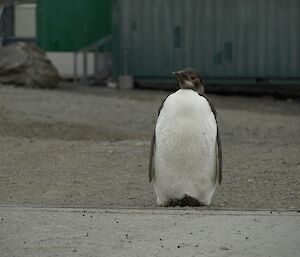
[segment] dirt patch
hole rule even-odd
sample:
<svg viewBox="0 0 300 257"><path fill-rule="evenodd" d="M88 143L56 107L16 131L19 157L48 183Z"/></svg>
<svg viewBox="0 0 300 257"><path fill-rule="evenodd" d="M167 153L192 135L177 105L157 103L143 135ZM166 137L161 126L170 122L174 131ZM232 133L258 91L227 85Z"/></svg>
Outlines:
<svg viewBox="0 0 300 257"><path fill-rule="evenodd" d="M118 141L128 139L135 139L140 138L138 134L128 131L120 129L116 129L101 127L95 127L82 124L67 123L59 122L44 122L27 120L25 121L13 121L6 119L0 119L0 135L11 137L45 139L71 140L93 140L114 141Z"/></svg>

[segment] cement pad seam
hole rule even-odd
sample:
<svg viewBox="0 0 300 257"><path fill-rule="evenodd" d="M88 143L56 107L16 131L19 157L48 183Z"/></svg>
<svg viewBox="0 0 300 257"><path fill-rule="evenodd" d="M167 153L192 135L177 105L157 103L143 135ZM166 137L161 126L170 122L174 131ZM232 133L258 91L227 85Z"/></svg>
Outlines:
<svg viewBox="0 0 300 257"><path fill-rule="evenodd" d="M300 216L300 211L282 210L236 210L238 209L230 210L213 210L203 209L171 208L173 209L165 208L116 208L94 207L73 207L43 206L37 206L15 205L0 205L0 210L8 210L29 211L52 212L75 213L85 213L114 214L134 214L147 215L151 214L158 215L201 215L199 216L207 215L220 216L218 215L233 216Z"/></svg>

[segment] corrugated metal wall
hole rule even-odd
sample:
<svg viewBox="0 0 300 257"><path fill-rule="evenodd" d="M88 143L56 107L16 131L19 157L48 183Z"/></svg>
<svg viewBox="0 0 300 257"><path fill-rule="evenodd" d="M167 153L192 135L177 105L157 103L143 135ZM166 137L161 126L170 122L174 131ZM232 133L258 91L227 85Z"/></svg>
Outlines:
<svg viewBox="0 0 300 257"><path fill-rule="evenodd" d="M207 78L300 78L300 0L115 0L113 6L113 49L114 75L122 74L126 63L129 74L142 78L166 78L172 76L170 72L185 67L195 67Z"/></svg>
<svg viewBox="0 0 300 257"><path fill-rule="evenodd" d="M111 0L48 0L37 0L37 39L40 47L47 51L74 51L86 46L107 35L111 34Z"/></svg>

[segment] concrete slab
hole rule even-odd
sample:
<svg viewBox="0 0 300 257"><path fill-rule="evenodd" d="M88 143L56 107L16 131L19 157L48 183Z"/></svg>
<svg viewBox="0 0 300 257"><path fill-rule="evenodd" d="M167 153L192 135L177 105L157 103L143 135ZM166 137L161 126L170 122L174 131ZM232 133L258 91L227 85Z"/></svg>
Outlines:
<svg viewBox="0 0 300 257"><path fill-rule="evenodd" d="M4 206L0 208L0 257L51 256L207 256L291 256L300 256L300 216L298 212L242 211L206 211L187 209L93 209L59 208L11 207Z"/></svg>

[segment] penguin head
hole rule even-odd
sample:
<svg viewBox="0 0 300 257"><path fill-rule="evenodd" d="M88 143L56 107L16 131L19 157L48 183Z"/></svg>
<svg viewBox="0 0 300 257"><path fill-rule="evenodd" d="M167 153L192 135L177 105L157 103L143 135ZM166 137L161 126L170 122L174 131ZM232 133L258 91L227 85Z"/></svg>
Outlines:
<svg viewBox="0 0 300 257"><path fill-rule="evenodd" d="M182 90L183 89L191 89L201 94L204 94L204 88L202 80L199 74L195 69L191 68L186 68L186 69L178 71L173 72L177 79Z"/></svg>

